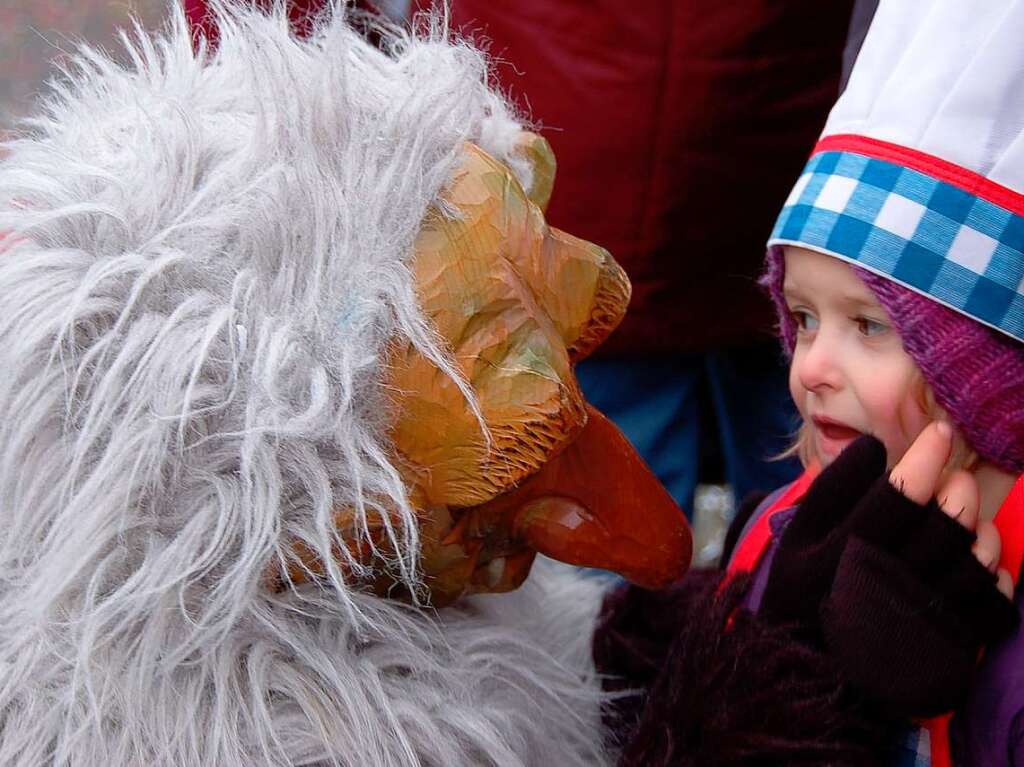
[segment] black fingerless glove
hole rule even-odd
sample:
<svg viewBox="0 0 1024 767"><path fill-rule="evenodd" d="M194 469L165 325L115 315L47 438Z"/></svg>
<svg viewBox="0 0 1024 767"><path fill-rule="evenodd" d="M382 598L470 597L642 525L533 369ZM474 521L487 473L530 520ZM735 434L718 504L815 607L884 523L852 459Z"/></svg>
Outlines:
<svg viewBox="0 0 1024 767"><path fill-rule="evenodd" d="M884 524L885 512L869 501L858 507L886 468L886 450L880 441L870 438L861 438L854 442L829 466L812 483L780 540L760 608L760 614L773 622L790 626L799 634L813 640L820 639L819 609L830 589L843 551L852 532L870 528L872 523Z"/></svg>
<svg viewBox="0 0 1024 767"><path fill-rule="evenodd" d="M812 485L780 541L760 609L766 619L789 627L801 638L828 651L850 681L876 701L890 715L901 718L930 716L955 708L965 696L982 647L1008 634L1018 623L1017 609L996 589L996 579L976 559L971 549L976 536L942 511L933 501L924 507L914 503L892 487L885 472L885 449L879 441L865 436L849 447Z"/></svg>

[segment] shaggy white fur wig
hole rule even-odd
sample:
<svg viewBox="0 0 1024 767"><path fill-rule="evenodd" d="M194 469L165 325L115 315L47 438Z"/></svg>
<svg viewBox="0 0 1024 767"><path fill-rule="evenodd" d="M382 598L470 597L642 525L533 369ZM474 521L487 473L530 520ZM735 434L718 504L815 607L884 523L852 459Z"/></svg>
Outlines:
<svg viewBox="0 0 1024 767"><path fill-rule="evenodd" d="M544 564L518 593L469 599L443 612L381 600L347 588L337 566L323 583L274 593L264 586L269 564L286 561L296 538L330 561L333 507L400 509L405 522L392 529L395 573L415 592L417 538L403 485L388 458L382 368L389 340L407 340L455 375L416 304L408 263L415 235L469 139L507 161L518 125L488 85L482 55L433 31L416 39L385 30L385 54L363 42L339 8L306 41L290 37L282 8L267 16L222 3L219 48L194 52L187 23L176 6L165 33L125 38L128 66L85 48L54 86L41 116L26 124L0 171L0 381L0 764L93 766L410 765L601 765L610 759L602 742L589 640L600 587Z"/></svg>

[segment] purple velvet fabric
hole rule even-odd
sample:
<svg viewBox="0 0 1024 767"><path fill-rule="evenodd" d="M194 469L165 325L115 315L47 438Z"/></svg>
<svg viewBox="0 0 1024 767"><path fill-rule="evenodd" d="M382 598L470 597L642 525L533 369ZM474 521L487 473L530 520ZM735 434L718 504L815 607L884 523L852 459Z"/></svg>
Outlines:
<svg viewBox="0 0 1024 767"><path fill-rule="evenodd" d="M951 738L957 765L976 765L988 767L1007 767L1024 765L1024 635L1019 627L1010 637L988 650L983 658L967 702L955 716L951 725ZM1014 599L1024 624L1024 590L1018 589Z"/></svg>
<svg viewBox="0 0 1024 767"><path fill-rule="evenodd" d="M768 577L778 547L778 543L782 534L797 511L797 507L792 507L775 514L769 521L769 525L772 535L770 546L763 556L759 566L753 575L750 588L745 601L744 606L756 613L760 606L767 585ZM755 512L755 517L759 515L759 512ZM766 509L769 505L762 505Z"/></svg>

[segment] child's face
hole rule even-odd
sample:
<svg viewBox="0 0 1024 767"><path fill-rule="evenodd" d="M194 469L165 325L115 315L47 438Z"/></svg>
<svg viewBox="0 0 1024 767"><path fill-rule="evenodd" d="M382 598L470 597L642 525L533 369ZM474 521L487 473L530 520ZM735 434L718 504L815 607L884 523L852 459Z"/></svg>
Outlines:
<svg viewBox="0 0 1024 767"><path fill-rule="evenodd" d="M914 395L914 384L918 379L917 369L882 306L849 265L838 259L798 247L785 247L784 295L799 330L789 376L791 395L809 428L811 453L825 467L850 443L862 434L872 434L886 445L890 466L898 460L930 420Z"/></svg>

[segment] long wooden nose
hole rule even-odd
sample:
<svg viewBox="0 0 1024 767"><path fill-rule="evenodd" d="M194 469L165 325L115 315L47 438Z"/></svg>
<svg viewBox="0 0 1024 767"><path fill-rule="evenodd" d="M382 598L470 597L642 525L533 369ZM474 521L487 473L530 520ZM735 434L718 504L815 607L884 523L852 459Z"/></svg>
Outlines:
<svg viewBox="0 0 1024 767"><path fill-rule="evenodd" d="M587 405L588 423L578 438L517 489L500 500L517 508L514 532L538 552L570 564L613 570L641 587L660 588L680 578L688 568L692 552L692 537L683 512L618 428L592 406Z"/></svg>

